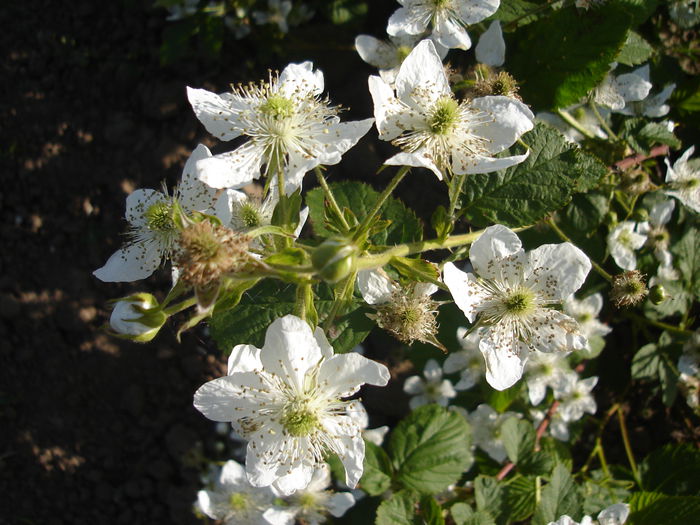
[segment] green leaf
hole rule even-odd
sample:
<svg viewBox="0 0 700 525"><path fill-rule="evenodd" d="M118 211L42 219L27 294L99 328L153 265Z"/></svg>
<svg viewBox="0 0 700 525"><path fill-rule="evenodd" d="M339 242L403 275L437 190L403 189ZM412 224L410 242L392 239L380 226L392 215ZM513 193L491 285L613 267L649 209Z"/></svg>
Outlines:
<svg viewBox="0 0 700 525"><path fill-rule="evenodd" d="M680 271L685 288L695 295L696 298L700 298L700 235L696 225L690 225L682 237L671 249L675 257L675 264Z"/></svg>
<svg viewBox="0 0 700 525"><path fill-rule="evenodd" d="M641 118L626 119L620 130L620 136L626 140L630 146L640 153L648 154L652 147L659 144L665 144L678 149L682 144L675 136L672 131L668 131L665 125L655 122L649 122L645 119Z"/></svg>
<svg viewBox="0 0 700 525"><path fill-rule="evenodd" d="M537 124L535 128L524 136L523 140L530 146L530 155L523 163L495 173L471 175L464 189L461 205L466 217L477 227L485 227L495 223L511 226L523 226L533 224L552 212L564 207L575 193L587 190L597 185L599 180L606 171L605 166L594 157L567 143L559 132L543 124ZM522 154L526 149L518 144L511 148L512 154Z"/></svg>
<svg viewBox="0 0 700 525"><path fill-rule="evenodd" d="M443 516L441 507L433 496L423 496L420 501L420 513L423 519L423 523L426 525L445 525L445 521Z"/></svg>
<svg viewBox="0 0 700 525"><path fill-rule="evenodd" d="M433 494L443 490L449 485L458 481L462 473L468 469L473 460L470 448L470 429L465 419L459 414L436 405L428 405L417 409L399 423L391 436L389 447L396 474L395 479L405 487L422 493Z"/></svg>
<svg viewBox="0 0 700 525"><path fill-rule="evenodd" d="M221 349L228 352L237 344L251 344L259 348L263 345L267 328L275 319L296 312L296 286L270 279L266 279L246 293L236 307L220 313L215 311L209 323L213 338ZM364 315L370 310L365 307L363 302L358 300L352 303L354 309L337 319L334 330L327 334L336 353L343 353L349 351L366 337L375 324ZM320 284L316 291L317 299L315 303L320 320L330 312L334 300L332 291L328 285Z"/></svg>
<svg viewBox="0 0 700 525"><path fill-rule="evenodd" d="M509 510L509 520L514 521L521 521L530 517L535 512L536 490L536 481L534 477L527 477L518 475L511 479L506 486L505 495L505 502Z"/></svg>
<svg viewBox="0 0 700 525"><path fill-rule="evenodd" d="M656 492L638 492L633 494L629 503L631 513L625 525L676 525L680 524L689 525L700 523L700 496L669 496Z"/></svg>
<svg viewBox="0 0 700 525"><path fill-rule="evenodd" d="M438 283L440 273L437 265L428 261L421 259L415 259L395 256L391 258L390 265L401 275L411 281Z"/></svg>
<svg viewBox="0 0 700 525"><path fill-rule="evenodd" d="M435 230L437 238L444 239L450 234L454 227L454 225L445 207L441 205L438 205L433 213L431 217L431 227Z"/></svg>
<svg viewBox="0 0 700 525"><path fill-rule="evenodd" d="M390 220L391 222L386 229L373 235L370 240L376 245L384 245L418 241L422 239L422 226L414 212L404 206L399 200L389 197L380 210L381 218ZM329 185L338 204L342 208L346 207L353 211L357 218L361 223L377 201L379 194L368 185L358 182L348 181ZM309 207L312 226L317 236L326 238L334 234L324 223L324 203L325 197L322 188L315 188L307 193L306 202Z"/></svg>
<svg viewBox="0 0 700 525"><path fill-rule="evenodd" d="M494 517L494 521L499 525L505 523L508 517L509 510L505 503L505 486L494 478L479 475L474 481L474 485L475 497L477 509L481 512L487 513Z"/></svg>
<svg viewBox="0 0 700 525"><path fill-rule="evenodd" d="M580 513L581 507L581 499L576 485L567 468L559 463L554 469L549 483L542 489L541 496L541 500L535 512L532 522L533 525L545 525L556 520L563 515L576 516Z"/></svg>
<svg viewBox="0 0 700 525"><path fill-rule="evenodd" d="M625 42L631 18L618 3L611 2L600 8L590 9L584 15L572 6L561 9L515 32L514 38L519 43L508 59L512 74L522 82L520 93L525 101L539 109L563 108L576 103L602 81Z"/></svg>
<svg viewBox="0 0 700 525"><path fill-rule="evenodd" d="M460 502L455 504L450 508L450 512L455 523L455 525L495 525L495 522L489 513L481 511L474 511L471 506L465 503Z"/></svg>
<svg viewBox="0 0 700 525"><path fill-rule="evenodd" d="M513 23L518 27L526 25L533 22L542 16L542 4L537 3L524 0L503 0L500 4L499 8L492 18L500 21L504 23Z"/></svg>
<svg viewBox="0 0 700 525"><path fill-rule="evenodd" d="M584 234L592 232L599 227L609 209L609 202L605 195L591 192L591 193L582 193L574 195L570 204L566 207L561 215L562 222L561 226L568 230L572 230Z"/></svg>
<svg viewBox="0 0 700 525"><path fill-rule="evenodd" d="M514 416L505 420L501 427L501 438L509 459L517 465L525 457L533 454L536 436L535 431L531 423L522 420Z"/></svg>
<svg viewBox="0 0 700 525"><path fill-rule="evenodd" d="M626 502L629 500L629 488L634 487L634 482L623 481L612 479L601 470L598 470L590 472L590 479L585 481L581 486L581 494L584 500L583 505L583 513L589 515L596 515L597 513L615 503Z"/></svg>
<svg viewBox="0 0 700 525"><path fill-rule="evenodd" d="M658 350L657 344L651 343L644 346L638 350L633 359L631 369L631 375L633 379L648 379L657 378L660 362L661 361Z"/></svg>
<svg viewBox="0 0 700 525"><path fill-rule="evenodd" d="M654 49L646 40L637 33L633 31L629 31L624 44L616 59L617 62L627 65L632 66L644 63L652 56Z"/></svg>
<svg viewBox="0 0 700 525"><path fill-rule="evenodd" d="M360 488L372 496L377 496L382 494L388 490L391 485L392 470L391 460L382 448L369 441L365 441L365 449L364 468L363 475L360 481Z"/></svg>
<svg viewBox="0 0 700 525"><path fill-rule="evenodd" d="M640 463L639 468L645 490L663 493L670 495L695 495L700 494L700 451L691 445L683 444L670 444L651 453Z"/></svg>
<svg viewBox="0 0 700 525"><path fill-rule="evenodd" d="M393 494L389 499L382 502L377 510L375 525L414 525L419 523L416 516L415 507L418 501L418 497L414 492L403 490Z"/></svg>
<svg viewBox="0 0 700 525"><path fill-rule="evenodd" d="M519 382L509 388L501 391L496 390L485 384L482 387L486 403L499 413L504 413L519 396L522 389L523 382Z"/></svg>
<svg viewBox="0 0 700 525"><path fill-rule="evenodd" d="M654 13L658 4L658 0L619 0L618 4L628 13L632 16L631 25L632 27L636 27L642 23Z"/></svg>

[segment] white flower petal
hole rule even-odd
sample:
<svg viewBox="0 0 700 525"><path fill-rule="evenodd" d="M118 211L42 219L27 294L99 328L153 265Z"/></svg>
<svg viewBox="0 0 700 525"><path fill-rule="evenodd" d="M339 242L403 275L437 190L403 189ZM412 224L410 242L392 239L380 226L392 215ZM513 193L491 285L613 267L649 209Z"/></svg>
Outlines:
<svg viewBox="0 0 700 525"><path fill-rule="evenodd" d="M164 250L158 241L152 239L128 245L114 253L107 261L104 266L94 271L93 275L104 282L131 282L147 278L160 266Z"/></svg>
<svg viewBox="0 0 700 525"><path fill-rule="evenodd" d="M490 173L494 171L502 170L521 163L529 157L529 150L522 155L497 158L486 157L478 155L472 157L466 158L453 157L453 172L460 174L469 174Z"/></svg>
<svg viewBox="0 0 700 525"><path fill-rule="evenodd" d="M472 103L473 107L492 115L493 119L473 128L474 133L489 140L488 151L493 154L498 153L511 146L522 135L533 128L534 115L526 105L519 101L505 96L487 96L474 99Z"/></svg>
<svg viewBox="0 0 700 525"><path fill-rule="evenodd" d="M335 517L339 517L343 516L345 512L355 504L355 498L350 492L340 492L332 495L326 504L328 510L331 515Z"/></svg>
<svg viewBox="0 0 700 525"><path fill-rule="evenodd" d="M578 323L570 317L556 310L550 309L542 309L534 315L530 321L530 325L533 329L530 341L531 345L538 350L544 352L560 352L567 353L585 348L587 342L585 337L579 331Z"/></svg>
<svg viewBox="0 0 700 525"><path fill-rule="evenodd" d="M466 273L458 269L452 262L445 264L443 271L443 281L448 288L456 304L465 315L471 324L474 322L477 311L477 306L486 299L486 295L483 289L478 283L476 276L470 273Z"/></svg>
<svg viewBox="0 0 700 525"><path fill-rule="evenodd" d="M403 62L395 83L397 97L406 104L413 105L412 96L417 87L422 90L422 97L435 102L442 96L453 96L440 58L432 41L423 39L413 50Z"/></svg>
<svg viewBox="0 0 700 525"><path fill-rule="evenodd" d="M485 336L480 342L479 347L484 357L486 364L486 380L495 390L504 390L512 386L522 377L523 371L529 352L527 346L516 339L512 333L508 333L502 326L497 325L486 331Z"/></svg>
<svg viewBox="0 0 700 525"><path fill-rule="evenodd" d="M196 211L200 211L204 212L210 209L214 203L216 194L216 190L203 183L197 178L196 163L200 160L211 157L211 153L206 146L199 144L189 157L184 167L182 177L177 189L176 197L179 202L186 212Z"/></svg>
<svg viewBox="0 0 700 525"><path fill-rule="evenodd" d="M220 422L231 422L236 430L241 430L236 421L245 413L258 407L259 397L264 396L257 391L264 387L263 383L255 372L241 372L215 379L204 384L194 393L194 406L209 419ZM258 396L242 395L245 389L254 389Z"/></svg>
<svg viewBox="0 0 700 525"><path fill-rule="evenodd" d="M670 199L659 203L652 207L651 211L649 213L649 221L656 226L662 226L668 223L670 220L675 207L675 201Z"/></svg>
<svg viewBox="0 0 700 525"><path fill-rule="evenodd" d="M476 58L480 63L495 67L499 67L503 65L505 61L505 50L506 48L499 19L492 22L487 31L482 34L475 49Z"/></svg>
<svg viewBox="0 0 700 525"><path fill-rule="evenodd" d="M392 68L398 65L398 58L395 47L390 44L369 35L358 35L355 40L355 47L363 61L371 65L380 69L387 69Z"/></svg>
<svg viewBox="0 0 700 525"><path fill-rule="evenodd" d="M615 82L618 93L623 97L626 102L630 102L641 101L647 97L652 87L651 82L634 73L630 73L617 76Z"/></svg>
<svg viewBox="0 0 700 525"><path fill-rule="evenodd" d="M243 488L248 486L246 474L244 467L237 462L229 459L224 465L219 476L219 484L223 486L228 486L232 489L239 488Z"/></svg>
<svg viewBox="0 0 700 525"><path fill-rule="evenodd" d="M187 92L188 99L197 117L210 134L221 140L226 141L233 139L241 134L243 124L238 120L237 113L243 109L247 109L247 105L241 100L234 97L216 94L203 89L196 89L188 87Z"/></svg>
<svg viewBox="0 0 700 525"><path fill-rule="evenodd" d="M127 196L126 203L125 218L131 225L136 227L146 225L147 219L145 215L146 211L152 206L160 202L169 203L168 197L161 192L151 189L137 189Z"/></svg>
<svg viewBox="0 0 700 525"><path fill-rule="evenodd" d="M439 180L443 179L441 171L427 155L425 155L423 150L418 150L413 153L400 153L393 156L385 161L384 164L389 165L420 167L426 168L430 170L437 176Z"/></svg>
<svg viewBox="0 0 700 525"><path fill-rule="evenodd" d="M435 359L429 359L426 363L423 373L424 376L428 382L438 382L442 377L442 369Z"/></svg>
<svg viewBox="0 0 700 525"><path fill-rule="evenodd" d="M386 30L389 35L394 36L404 33L415 35L423 33L427 27L427 21L418 19L412 16L408 9L402 7L398 9L390 16Z"/></svg>
<svg viewBox="0 0 700 525"><path fill-rule="evenodd" d="M318 375L319 384L325 384L326 395L343 398L348 397L357 392L362 384L369 384L377 386L383 386L387 384L390 377L388 368L384 365L369 359L357 353L336 354L321 364Z"/></svg>
<svg viewBox="0 0 700 525"><path fill-rule="evenodd" d="M600 525L621 525L625 523L630 513L629 505L622 503L616 503L600 512L597 518Z"/></svg>
<svg viewBox="0 0 700 525"><path fill-rule="evenodd" d="M440 44L448 48L452 48L466 50L471 47L471 40L464 26L457 21L449 17L440 17L435 25L432 36Z"/></svg>
<svg viewBox="0 0 700 525"><path fill-rule="evenodd" d="M284 96L289 98L296 97L302 98L308 95L318 95L322 93L324 88L324 80L323 73L319 70L313 71L313 64L309 60L299 64L293 63L286 66L280 75L279 79L280 93Z"/></svg>
<svg viewBox="0 0 700 525"><path fill-rule="evenodd" d="M234 346L228 360L228 375L240 372L251 372L257 370L261 370L263 367L260 357L261 350L252 345L244 344Z"/></svg>
<svg viewBox="0 0 700 525"><path fill-rule="evenodd" d="M468 25L478 23L496 13L500 5L500 0L471 0L467 1L457 2L455 6L458 14L458 18L464 23Z"/></svg>
<svg viewBox="0 0 700 525"><path fill-rule="evenodd" d="M417 375L408 377L404 382L403 391L410 395L416 396L424 392L424 381L420 376Z"/></svg>
<svg viewBox="0 0 700 525"><path fill-rule="evenodd" d="M398 136L403 132L402 128L398 126L395 118L388 118L401 113L403 109L402 105L398 102L391 87L381 78L376 76L370 76L368 79L369 90L373 100L376 125L381 140L392 140Z"/></svg>
<svg viewBox="0 0 700 525"><path fill-rule="evenodd" d="M196 165L197 175L201 181L214 188L240 188L252 182L252 180L260 177L260 169L263 162L263 152L250 141L235 150L198 161Z"/></svg>
<svg viewBox="0 0 700 525"><path fill-rule="evenodd" d="M570 243L542 245L528 253L528 271L525 277L528 285L532 290L536 291L544 298L551 301L562 301L571 295L582 286L591 268L590 260L582 251Z"/></svg>
<svg viewBox="0 0 700 525"><path fill-rule="evenodd" d="M522 252L522 243L516 234L508 228L502 225L495 225L485 229L483 233L471 246L469 256L472 265L476 274L483 278L490 279L500 277L500 271L495 271L492 267L492 263L496 260L502 259Z"/></svg>
<svg viewBox="0 0 700 525"><path fill-rule="evenodd" d="M391 298L392 294L396 288L392 281L383 271L377 270L360 270L357 276L357 286L365 302L371 305L376 305L388 302Z"/></svg>

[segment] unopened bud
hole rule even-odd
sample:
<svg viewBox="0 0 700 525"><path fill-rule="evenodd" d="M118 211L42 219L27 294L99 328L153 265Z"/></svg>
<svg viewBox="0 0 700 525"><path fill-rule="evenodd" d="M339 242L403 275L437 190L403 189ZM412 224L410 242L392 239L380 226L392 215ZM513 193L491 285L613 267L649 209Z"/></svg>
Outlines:
<svg viewBox="0 0 700 525"><path fill-rule="evenodd" d="M316 248L311 257L312 265L322 279L332 284L336 283L348 276L355 267L357 252L357 248L347 240L343 239L328 239Z"/></svg>
<svg viewBox="0 0 700 525"><path fill-rule="evenodd" d="M620 184L620 189L629 194L638 195L645 193L651 189L651 181L649 176L642 168L624 173L622 176Z"/></svg>
<svg viewBox="0 0 700 525"><path fill-rule="evenodd" d="M642 208L639 208L633 213L632 218L634 221L641 222L645 222L649 220L649 214L647 210Z"/></svg>
<svg viewBox="0 0 700 525"><path fill-rule="evenodd" d="M138 293L116 302L110 318L110 326L118 336L138 342L146 342L152 340L169 317L161 309L155 297L147 293Z"/></svg>
<svg viewBox="0 0 700 525"><path fill-rule="evenodd" d="M664 302L668 297L668 296L663 285L657 284L650 288L649 293L649 298L653 304L658 305Z"/></svg>
<svg viewBox="0 0 700 525"><path fill-rule="evenodd" d="M610 298L615 306L618 308L633 306L639 304L646 298L649 293L645 282L644 275L635 269L634 271L628 271L613 277L612 285L612 289L610 293Z"/></svg>

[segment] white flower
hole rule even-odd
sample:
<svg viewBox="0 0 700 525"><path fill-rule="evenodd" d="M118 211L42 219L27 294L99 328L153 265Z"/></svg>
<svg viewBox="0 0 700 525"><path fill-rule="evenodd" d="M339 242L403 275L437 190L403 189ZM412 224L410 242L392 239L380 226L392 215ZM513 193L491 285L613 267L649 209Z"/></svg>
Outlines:
<svg viewBox="0 0 700 525"><path fill-rule="evenodd" d="M669 99L675 88L675 84L669 84L661 92L653 96L646 96L636 102L631 99L627 99L630 103L625 104L624 108L614 110L624 115L633 116L661 117L665 115L669 112L670 108L665 102ZM631 73L641 78L644 82L649 83L649 66L645 65ZM646 85L637 83L639 93L643 92L641 87Z"/></svg>
<svg viewBox="0 0 700 525"><path fill-rule="evenodd" d="M646 99L653 85L649 81L649 70L648 66L644 66L633 72L616 76L609 73L605 78L601 85L596 88L594 95L594 101L598 104L609 107L611 109L617 111L623 110L628 102L637 102Z"/></svg>
<svg viewBox="0 0 700 525"><path fill-rule="evenodd" d="M605 324L598 320L598 316L603 306L603 298L600 292L589 296L581 300L576 299L573 295L566 299L563 305L563 312L575 319L579 325L579 329L582 335L588 340L584 351L588 357L595 357L591 354L592 350L590 343L591 339L597 337L603 337L609 333L612 329Z"/></svg>
<svg viewBox="0 0 700 525"><path fill-rule="evenodd" d="M268 11L253 11L251 14L257 25L276 24L282 33L287 33L289 28L287 22L287 18L292 9L292 4L290 0L268 0Z"/></svg>
<svg viewBox="0 0 700 525"><path fill-rule="evenodd" d="M654 205L649 213L649 217L646 231L647 239L646 244L652 248L657 259L662 267L672 267L672 255L668 248L669 246L670 236L665 226L670 220L675 206L675 201L670 199L658 203Z"/></svg>
<svg viewBox="0 0 700 525"><path fill-rule="evenodd" d="M690 146L675 163L671 166L667 158L665 160L667 167L667 173L665 181L668 187L663 191L665 193L680 200L684 205L697 213L700 213L700 167L698 159L689 160L696 147Z"/></svg>
<svg viewBox="0 0 700 525"><path fill-rule="evenodd" d="M554 411L550 418L548 429L552 437L560 441L567 442L570 437L568 427L568 422L566 422L558 411ZM530 413L533 420L533 423L537 428L546 415L546 412L539 410L532 410Z"/></svg>
<svg viewBox="0 0 700 525"><path fill-rule="evenodd" d="M198 161L211 157L209 150L200 144L192 153L185 165L181 181L173 196L151 189L140 189L133 192L126 199L126 218L130 225L129 242L110 257L104 266L92 273L99 279L106 282L130 282L143 279L151 275L170 254L179 236L179 231L174 222L175 207L176 202L185 213L196 211L205 211L213 206L215 191L196 179L195 165Z"/></svg>
<svg viewBox="0 0 700 525"><path fill-rule="evenodd" d="M591 393L599 378L595 376L581 380L575 372L573 372L562 377L555 391L555 396L560 402L558 409L557 409L564 421L569 422L577 421L583 417L584 413L595 414L597 407L595 400Z"/></svg>
<svg viewBox="0 0 700 525"><path fill-rule="evenodd" d="M562 354L537 352L530 355L529 359L526 366L526 378L530 403L535 406L542 402L546 395L546 390L548 386L554 389L558 386L564 375L571 371L566 359Z"/></svg>
<svg viewBox="0 0 700 525"><path fill-rule="evenodd" d="M597 519L600 525L621 525L625 523L630 513L629 505L622 503L616 503L606 508L598 514Z"/></svg>
<svg viewBox="0 0 700 525"><path fill-rule="evenodd" d="M350 415L354 402L341 400L355 394L363 383L383 386L388 382L389 372L385 366L353 353L335 355L322 330L318 328L313 333L305 321L291 314L274 321L268 328L262 350L249 345L237 345L230 354L228 375L206 383L195 392L194 406L211 420L231 422L235 431L248 440L246 467L249 481L255 486L266 486L275 483L278 490L288 495L308 485L315 470L328 452L337 454L345 467L347 486L354 487L363 473L364 445L357 422Z"/></svg>
<svg viewBox="0 0 700 525"><path fill-rule="evenodd" d="M263 525L267 524L282 525L283 522L268 520L267 515L271 510L275 496L269 487L258 488L253 486L247 481L245 469L235 461L231 460L225 463L215 481L215 485L212 490L202 490L198 492L198 505L202 512L212 519L221 520L224 525Z"/></svg>
<svg viewBox="0 0 700 525"><path fill-rule="evenodd" d="M475 386L484 375L485 371L484 359L479 349L479 341L481 337L478 328L467 335L467 329L460 326L457 330L457 339L463 350L450 353L443 364L443 371L448 374L458 372L460 372L460 380L453 386L457 390L467 390Z"/></svg>
<svg viewBox="0 0 700 525"><path fill-rule="evenodd" d="M607 238L607 247L616 264L621 268L627 270L635 270L637 262L634 251L639 249L646 243L647 237L645 233L648 229L647 223L638 223L631 221L623 221L618 224L609 234Z"/></svg>
<svg viewBox="0 0 700 525"><path fill-rule="evenodd" d="M505 61L505 45L499 19L492 22L487 31L482 34L475 49L476 58L478 62L494 67L499 67L503 65Z"/></svg>
<svg viewBox="0 0 700 525"><path fill-rule="evenodd" d="M330 470L326 464L322 464L315 470L307 487L286 498L287 507L279 507L272 509L265 513L265 518L273 524L283 524L293 525L298 519L310 525L317 525L326 521L328 513L335 517L340 517L355 504L355 497L350 492L342 492L336 493L328 489L331 483ZM284 496L284 491L277 491L279 493ZM273 485L273 491L277 487Z"/></svg>
<svg viewBox="0 0 700 525"><path fill-rule="evenodd" d="M482 21L496 12L500 4L500 0L397 0L403 7L396 10L390 17L387 28L387 34L394 36L403 33L414 35L422 34L431 27L434 38L442 45L448 48L456 48L465 50L471 48L471 41L466 30L466 26Z"/></svg>
<svg viewBox="0 0 700 525"><path fill-rule="evenodd" d="M505 447L500 434L500 430L503 423L508 419L514 417L520 417L520 415L514 412L506 412L499 414L487 404L480 404L476 410L468 415L467 419L470 424L472 431L472 438L473 444L485 451L489 456L499 463L505 460L507 456Z"/></svg>
<svg viewBox="0 0 700 525"><path fill-rule="evenodd" d="M571 243L545 245L526 253L517 235L501 224L486 229L470 248L470 260L475 273L464 273L451 263L445 265L443 278L457 305L471 322L485 329L479 347L486 361L486 379L491 386L499 390L507 389L520 379L526 361L531 350L567 353L584 347L587 341L579 332L576 320L552 308L574 293L583 283L591 267L588 257Z"/></svg>
<svg viewBox="0 0 700 525"><path fill-rule="evenodd" d="M575 521L567 515L563 515L555 522L551 522L547 525L593 525L593 519L589 516L584 516L580 523Z"/></svg>
<svg viewBox="0 0 700 525"><path fill-rule="evenodd" d="M276 176L280 169L284 172L285 190L288 194L300 187L304 174L318 165L337 164L345 152L353 146L371 127L373 119L342 123L337 115L338 110L321 97L324 85L323 73L313 70L312 63L289 64L279 76L271 75L269 81L256 85L239 86L231 93L215 94L202 89L187 88L188 98L198 119L202 122L208 131L221 140L227 141L243 135L250 139L232 152L224 153L197 163L198 176L214 188L240 187L259 177L261 168L270 176Z"/></svg>
<svg viewBox="0 0 700 525"><path fill-rule="evenodd" d="M380 78L375 76L369 77L369 86L374 104L374 113L380 138L400 147L404 151L387 160L384 164L412 166L429 168L441 180L444 172L455 174L486 173L506 168L524 161L528 154L497 158L493 156L508 148L524 133L532 129L534 116L526 106L515 99L503 96L490 96L459 102L453 96L441 61L431 41L423 40L411 53L402 64L395 83L395 91Z"/></svg>
<svg viewBox="0 0 700 525"><path fill-rule="evenodd" d="M423 373L424 379L417 375L409 377L405 380L403 388L404 392L412 396L409 402L409 406L413 409L431 403L436 403L445 407L449 404L449 400L457 396L457 394L451 382L447 379L443 379L442 369L438 363L433 359L429 359L426 364Z"/></svg>
<svg viewBox="0 0 700 525"><path fill-rule="evenodd" d="M416 45L422 39L422 35L412 35L402 34L389 37L389 41L380 40L372 36L363 34L356 37L355 42L355 47L363 61L379 69L379 75L386 83L393 86L401 65L405 59ZM449 49L432 40L441 59L445 58Z"/></svg>
<svg viewBox="0 0 700 525"><path fill-rule="evenodd" d="M385 425L374 429L368 429L369 421L369 417L367 412L361 402L355 402L353 410L348 413L357 423L362 432L362 437L367 441L369 441L378 446L380 446L389 430L389 427Z"/></svg>

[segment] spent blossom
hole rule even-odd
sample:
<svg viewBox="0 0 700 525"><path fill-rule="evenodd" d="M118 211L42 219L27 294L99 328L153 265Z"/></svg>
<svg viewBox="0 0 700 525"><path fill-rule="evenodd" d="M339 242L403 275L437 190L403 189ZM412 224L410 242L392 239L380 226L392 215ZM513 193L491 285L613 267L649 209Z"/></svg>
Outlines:
<svg viewBox="0 0 700 525"><path fill-rule="evenodd" d="M228 375L206 383L195 392L194 406L213 421L231 422L233 429L248 441L246 467L249 481L255 486L267 486L274 483L278 491L286 495L307 487L316 468L323 464L325 455L330 452L338 455L346 470L346 484L355 487L363 472L364 446L360 428L351 415L355 402L342 400L357 392L363 383L384 386L389 380L388 368L356 353L335 355L322 330L318 327L314 333L305 321L291 314L274 321L267 329L263 349L249 345L237 345L232 351L229 361Z"/></svg>
<svg viewBox="0 0 700 525"><path fill-rule="evenodd" d="M496 12L500 4L500 0L397 0L402 6L391 15L387 28L387 34L394 36L404 33L412 35L420 35L431 29L434 38L442 45L448 48L467 49L471 48L471 40L466 29L468 25L477 23L487 18Z"/></svg>
<svg viewBox="0 0 700 525"><path fill-rule="evenodd" d="M452 263L445 264L443 279L458 306L470 322L484 329L479 346L486 363L486 379L491 386L499 390L507 389L520 379L530 351L567 353L585 347L586 339L579 331L577 321L552 307L561 303L582 285L592 265L586 255L570 243L544 245L529 252L523 251L521 241L514 232L500 224L486 229L470 248L470 260L475 273L464 273Z"/></svg>
<svg viewBox="0 0 700 525"><path fill-rule="evenodd" d="M338 116L339 109L320 96L325 86L322 71L313 70L313 64L308 61L300 64L289 64L279 75L271 74L267 82L234 87L232 92L218 95L203 89L188 88L188 98L197 117L209 132L221 140L228 141L244 134L249 140L233 151L214 156L197 164L198 175L205 182L214 188L229 188L240 187L259 177L262 168L271 177L284 173L285 190L288 194L300 187L305 173L317 166L337 164L345 152L353 146L371 127L373 119L342 123Z"/></svg>
<svg viewBox="0 0 700 525"><path fill-rule="evenodd" d="M147 278L160 266L164 259L168 258L176 245L180 234L176 221L176 217L179 210L187 214L197 211L208 211L214 204L215 190L202 183L196 178L195 165L201 160L210 158L211 154L206 146L200 144L192 153L185 165L181 181L172 196L166 193L150 189L139 189L131 193L126 200L126 218L130 226L128 243L112 255L104 266L92 273L99 279L106 282L130 282Z"/></svg>
<svg viewBox="0 0 700 525"><path fill-rule="evenodd" d="M386 160L384 164L424 167L431 170L441 181L444 174L455 175L486 173L506 168L524 161L528 154L495 158L495 155L510 147L519 137L533 127L533 114L522 102L506 96L486 96L460 102L454 98L441 61L431 41L423 40L411 53L402 64L393 89L378 76L369 77L369 87L374 103L374 113L380 138L400 147L403 151Z"/></svg>

